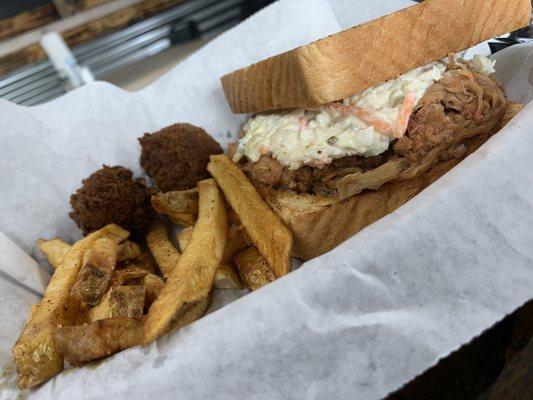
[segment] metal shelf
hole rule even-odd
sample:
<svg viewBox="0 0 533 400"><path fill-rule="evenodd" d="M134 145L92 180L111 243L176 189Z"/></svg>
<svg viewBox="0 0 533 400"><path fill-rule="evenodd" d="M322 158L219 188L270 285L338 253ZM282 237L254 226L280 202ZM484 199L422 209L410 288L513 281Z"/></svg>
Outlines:
<svg viewBox="0 0 533 400"><path fill-rule="evenodd" d="M76 46L71 49L79 64L88 66L96 78L102 80L112 71L156 54L172 46L196 38L212 36L236 24L250 13L272 1L226 0L194 0L182 3L168 10L116 32L108 34ZM47 59L18 69L0 77L0 97L24 105L35 105L48 101L65 93L64 79L61 78Z"/></svg>

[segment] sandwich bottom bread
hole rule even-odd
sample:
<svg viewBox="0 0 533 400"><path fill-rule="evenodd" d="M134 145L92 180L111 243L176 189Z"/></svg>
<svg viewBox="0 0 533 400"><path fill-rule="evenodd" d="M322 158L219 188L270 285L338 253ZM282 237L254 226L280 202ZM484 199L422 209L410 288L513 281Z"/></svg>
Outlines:
<svg viewBox="0 0 533 400"><path fill-rule="evenodd" d="M439 62L411 71L395 79L338 102L327 104L312 110L300 110L257 115L244 126L241 139L229 152L256 186L264 199L286 224L295 236L294 257L308 259L323 254L368 225L396 209L444 174L482 144L520 110L521 105L508 102L503 89L493 76L493 63L482 56L470 61L450 57L447 64Z"/></svg>

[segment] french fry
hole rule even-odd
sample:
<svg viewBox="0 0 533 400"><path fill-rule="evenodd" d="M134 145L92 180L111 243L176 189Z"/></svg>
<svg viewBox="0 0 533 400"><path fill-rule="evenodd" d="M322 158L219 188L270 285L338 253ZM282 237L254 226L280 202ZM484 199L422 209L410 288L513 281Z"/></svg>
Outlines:
<svg viewBox="0 0 533 400"><path fill-rule="evenodd" d="M145 289L145 295L144 310L147 311L151 305L155 300L164 286L165 282L160 276L153 274L149 273L140 279L140 283Z"/></svg>
<svg viewBox="0 0 533 400"><path fill-rule="evenodd" d="M277 278L265 259L254 246L234 256L234 260L240 275L246 287L250 291L255 290L271 282Z"/></svg>
<svg viewBox="0 0 533 400"><path fill-rule="evenodd" d="M216 272L214 283L215 287L220 290L242 290L244 287L243 283L240 278L236 271L232 261L227 262L222 262Z"/></svg>
<svg viewBox="0 0 533 400"><path fill-rule="evenodd" d="M146 236L146 242L164 278L167 279L175 268L181 255L168 238L166 228L164 224L161 220L157 219L151 225Z"/></svg>
<svg viewBox="0 0 533 400"><path fill-rule="evenodd" d="M68 252L71 248L71 245L65 242L59 238L53 238L55 239L45 240L41 239L37 240L37 245L48 261L49 263L54 269L58 267L61 262L63 258Z"/></svg>
<svg viewBox="0 0 533 400"><path fill-rule="evenodd" d="M78 326L67 326L59 328L54 335L57 346L66 359L71 365L78 366L82 365L90 361L104 357L133 346L140 344L142 337L142 325L139 319L126 318L122 317L98 320L89 324Z"/></svg>
<svg viewBox="0 0 533 400"><path fill-rule="evenodd" d="M234 255L252 245L251 241L243 226L239 225L240 226L231 226L228 230L228 236L225 247L222 262L217 271L214 284L217 289L226 290L242 290L244 286L234 266L233 257Z"/></svg>
<svg viewBox="0 0 533 400"><path fill-rule="evenodd" d="M140 247L138 244L128 240L126 240L118 246L117 262L126 262L135 259L140 256L142 252Z"/></svg>
<svg viewBox="0 0 533 400"><path fill-rule="evenodd" d="M35 386L47 380L58 373L63 369L63 357L54 339L53 333L59 325L69 325L76 316L77 304L70 295L70 291L75 282L82 265L83 255L93 244L98 239L106 237L121 241L126 239L129 233L117 225L111 224L99 230L90 234L80 241L74 244L71 249L65 256L53 275L42 299L33 316L29 319L13 349L13 359L19 373L19 388L24 389Z"/></svg>
<svg viewBox="0 0 533 400"><path fill-rule="evenodd" d="M245 228L241 225L237 226L231 226L228 230L228 237L224 251L223 260L226 261L231 261L232 257L237 253L240 252L253 245L253 244L247 233Z"/></svg>
<svg viewBox="0 0 533 400"><path fill-rule="evenodd" d="M214 285L217 289L226 290L242 290L244 286L233 265L232 258L234 254L247 248L252 244L245 230L242 226L231 226L228 230L228 234L221 264L217 270L214 281ZM192 228L186 228L178 233L178 242L183 252L187 245L193 230Z"/></svg>
<svg viewBox="0 0 533 400"><path fill-rule="evenodd" d="M249 236L260 252L267 261L277 277L283 276L290 271L290 259L293 242L292 234L285 226L280 219L268 206L262 199L252 184L241 170L226 155L212 155L207 168L219 185L232 208L236 213Z"/></svg>
<svg viewBox="0 0 533 400"><path fill-rule="evenodd" d="M36 313L38 309L39 305L38 303L36 304L34 304L31 306L29 315L28 320L32 319L33 317Z"/></svg>
<svg viewBox="0 0 533 400"><path fill-rule="evenodd" d="M191 237L193 232L194 226L193 226L182 229L177 235L177 240L181 251L184 252L185 249Z"/></svg>
<svg viewBox="0 0 533 400"><path fill-rule="evenodd" d="M231 226L228 228L228 232L225 249L224 250L224 259L231 259L234 254L243 250L252 245L252 243L243 226L239 225L240 226ZM195 227L189 227L180 231L177 235L177 239L181 249L184 251L192 235L193 229Z"/></svg>
<svg viewBox="0 0 533 400"><path fill-rule="evenodd" d="M228 222L230 226L235 225L235 226L239 226L242 225L240 220L238 216L233 209L229 209L228 212Z"/></svg>
<svg viewBox="0 0 533 400"><path fill-rule="evenodd" d="M183 312L172 321L172 329L179 329L201 318L205 313L211 303L212 297L212 292L209 292L204 299L200 300L197 304L192 306L188 305L183 309Z"/></svg>
<svg viewBox="0 0 533 400"><path fill-rule="evenodd" d="M149 274L149 272L141 268L134 266L126 268L117 270L114 271L109 285L113 287L116 286L130 285L134 284L135 285L140 284L140 280L144 277Z"/></svg>
<svg viewBox="0 0 533 400"><path fill-rule="evenodd" d="M199 216L190 241L172 273L167 280L165 285L148 312L143 329L143 343L147 344L155 340L182 321L186 313L207 300L212 289L215 274L223 255L227 232L227 217L224 200L214 180L210 179L198 182L199 196Z"/></svg>
<svg viewBox="0 0 533 400"><path fill-rule="evenodd" d="M144 251L137 257L126 264L122 264L117 267L118 269L122 268L126 268L135 267L142 269L150 273L156 273L156 263L153 257L149 251Z"/></svg>
<svg viewBox="0 0 533 400"><path fill-rule="evenodd" d="M142 317L145 299L145 287L140 285L135 285L133 286L119 286L111 287L105 295L100 303L89 311L88 316L89 323L102 319L120 317L136 318L138 319Z"/></svg>
<svg viewBox="0 0 533 400"><path fill-rule="evenodd" d="M95 241L91 248L84 254L83 265L78 275L78 278L71 291L72 296L77 296L86 303L93 306L99 303L107 288L117 262L118 246L117 241L109 238L102 238Z"/></svg>
<svg viewBox="0 0 533 400"><path fill-rule="evenodd" d="M173 223L186 227L195 224L198 214L198 190L195 188L190 190L178 191L173 191L152 196L151 201L153 207L158 213L166 215L170 218Z"/></svg>

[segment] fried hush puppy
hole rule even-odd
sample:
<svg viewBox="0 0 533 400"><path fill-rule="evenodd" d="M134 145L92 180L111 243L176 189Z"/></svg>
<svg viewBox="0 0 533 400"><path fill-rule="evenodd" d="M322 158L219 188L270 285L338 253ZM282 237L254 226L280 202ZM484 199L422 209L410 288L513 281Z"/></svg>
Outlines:
<svg viewBox="0 0 533 400"><path fill-rule="evenodd" d="M136 235L140 235L145 231L153 216L153 210L150 203L150 194L143 179L133 179L133 172L121 166L110 167L105 165L82 181L82 185L70 199L72 210L70 216L85 234L95 231L111 223L116 223Z"/></svg>
<svg viewBox="0 0 533 400"><path fill-rule="evenodd" d="M141 147L141 156L140 161L141 165L160 190L164 192L175 190L185 190L195 187L197 182L210 176L206 168L209 161L209 156L213 154L219 154L223 152L219 144L203 129L187 123L177 123L154 133L147 133L139 139Z"/></svg>

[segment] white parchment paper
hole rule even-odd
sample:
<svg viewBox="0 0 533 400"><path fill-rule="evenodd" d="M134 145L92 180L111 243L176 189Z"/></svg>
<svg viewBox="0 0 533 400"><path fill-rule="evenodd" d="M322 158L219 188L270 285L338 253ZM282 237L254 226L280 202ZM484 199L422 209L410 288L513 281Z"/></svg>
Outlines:
<svg viewBox="0 0 533 400"><path fill-rule="evenodd" d="M384 15L389 14L414 4L413 0L374 0L370 1L362 0L329 0L330 5L337 19L341 29L347 29L354 26L379 17Z"/></svg>
<svg viewBox="0 0 533 400"><path fill-rule="evenodd" d="M145 348L131 348L93 367L69 370L32 392L30 398L49 399L145 398L230 399L341 398L379 399L434 364L439 359L483 331L532 297L533 275L533 158L529 157L533 143L533 103L510 124L473 155L403 207L358 234L329 253L303 265L299 270L210 314L195 323ZM10 348L46 279L27 253L39 259L33 244L37 238L58 236L75 241L81 235L68 217L68 197L80 184L81 179L104 163L125 165L139 174L137 137L180 120L202 126L224 144L246 118L232 115L224 100L218 79L223 73L337 31L339 26L327 0L284 0L274 4L210 43L149 88L132 95L105 83L91 84L48 104L28 109L0 100L0 231L0 249L6 253L0 257L0 317L10 325L0 325L0 362L8 364ZM533 67L519 60L531 59L533 47L515 48L498 56L502 79L514 101L531 99L533 83L523 77L532 75ZM360 0L357 23L376 15L376 10ZM3 399L17 395L7 385L5 375L0 390ZM332 8L342 15L340 2ZM216 304L218 309L231 295Z"/></svg>

